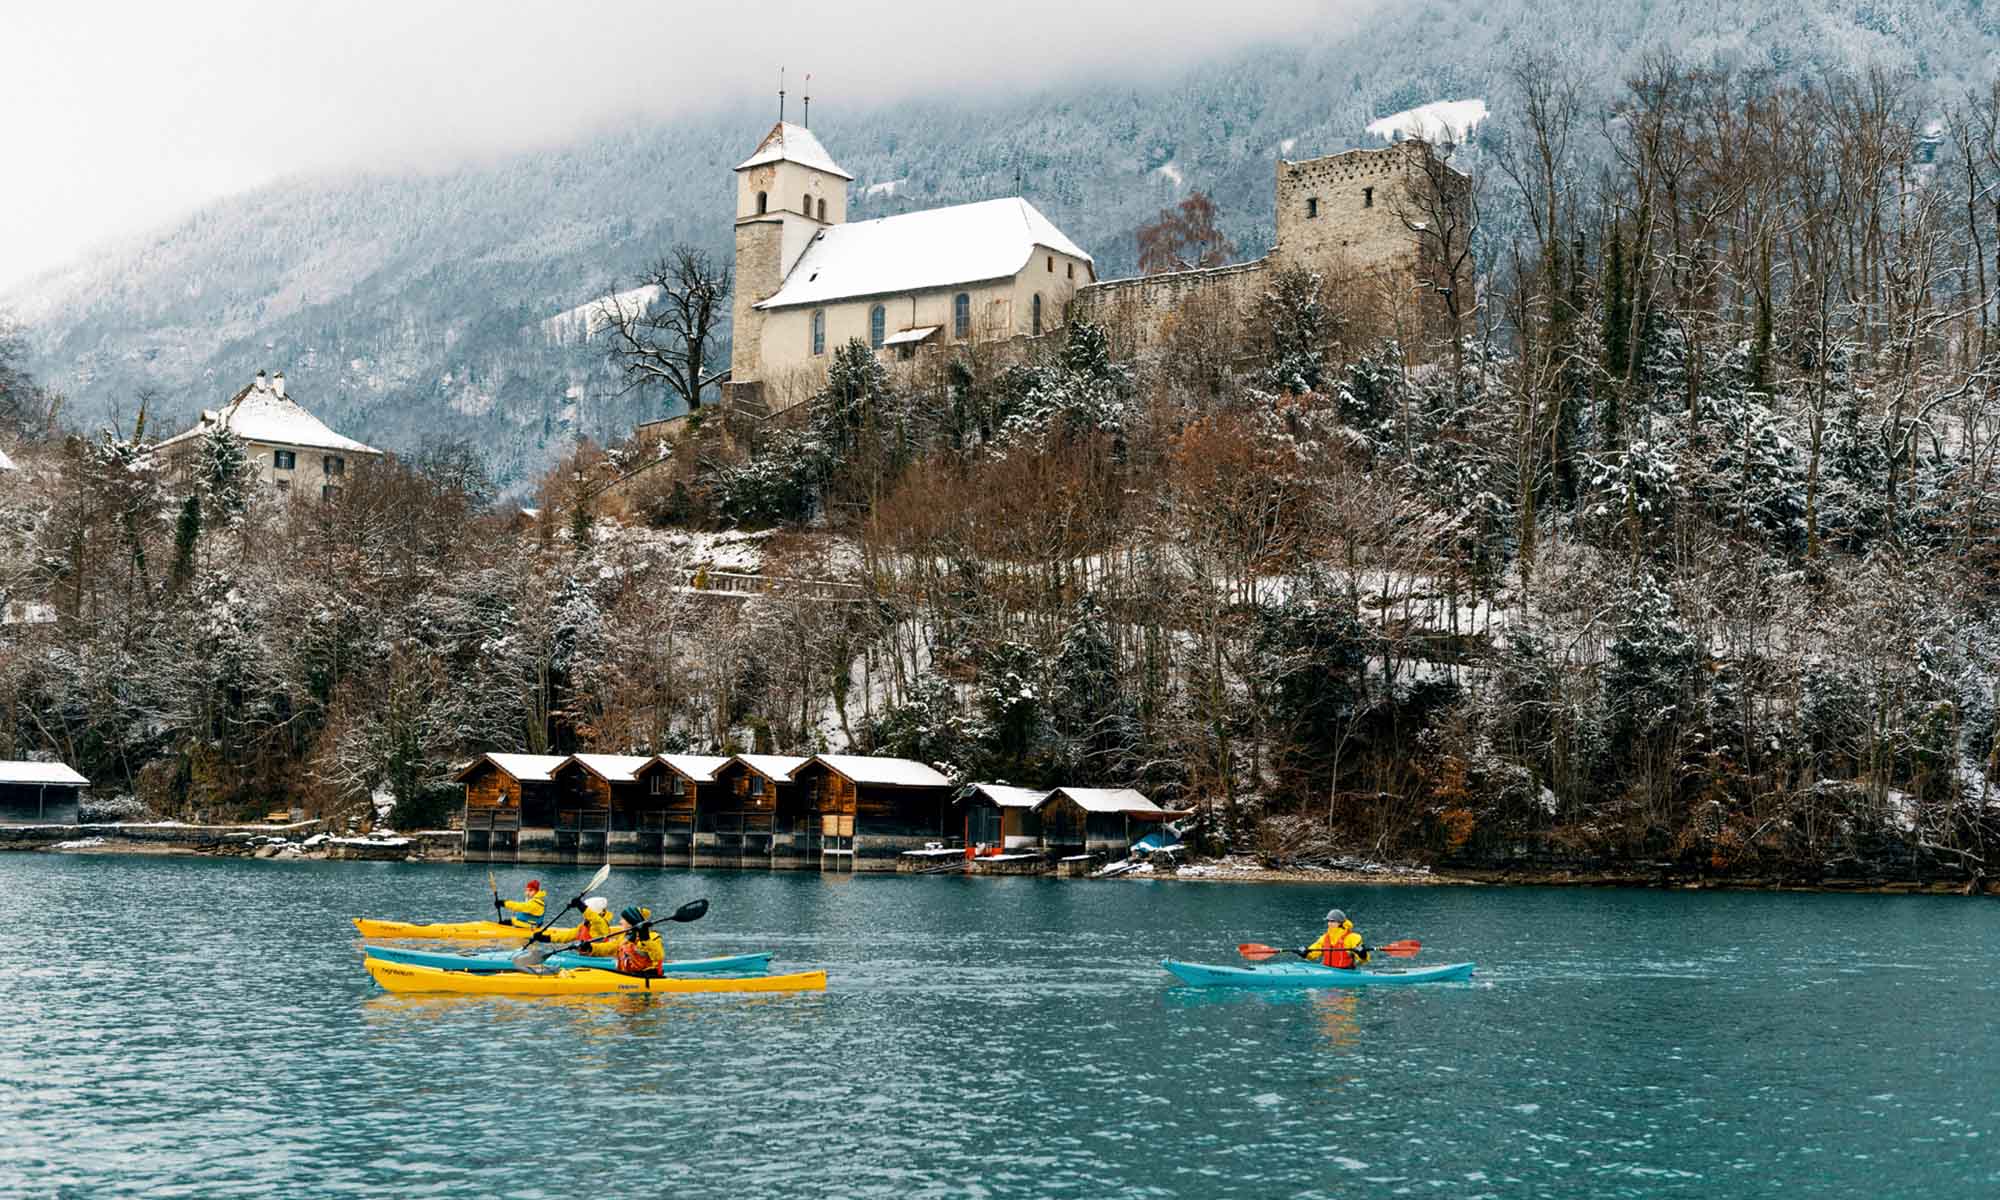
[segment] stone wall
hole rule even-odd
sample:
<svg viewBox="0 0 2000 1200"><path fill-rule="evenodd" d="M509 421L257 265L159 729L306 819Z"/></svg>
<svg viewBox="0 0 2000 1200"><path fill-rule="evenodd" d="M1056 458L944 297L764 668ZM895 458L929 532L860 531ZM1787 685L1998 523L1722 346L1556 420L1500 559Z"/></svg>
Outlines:
<svg viewBox="0 0 2000 1200"><path fill-rule="evenodd" d="M1253 262L1222 267L1108 281L1081 288L1070 305L1070 319L1102 325L1110 332L1113 356L1126 359L1160 349L1182 334L1195 334L1226 343L1234 340L1269 284L1270 260L1260 259Z"/></svg>
<svg viewBox="0 0 2000 1200"><path fill-rule="evenodd" d="M1416 236L1406 227L1400 212L1412 212L1413 189L1424 181L1415 156L1427 152L1422 143L1408 142L1377 150L1359 150L1298 162L1279 161L1276 174L1276 213L1277 243L1270 257L1278 263L1329 273L1337 270L1349 273L1406 272L1415 268L1418 252Z"/></svg>

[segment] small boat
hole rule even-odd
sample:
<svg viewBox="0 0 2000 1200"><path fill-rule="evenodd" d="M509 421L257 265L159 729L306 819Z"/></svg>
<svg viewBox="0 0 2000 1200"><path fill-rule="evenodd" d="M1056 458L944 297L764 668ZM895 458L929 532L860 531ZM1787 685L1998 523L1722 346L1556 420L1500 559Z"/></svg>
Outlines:
<svg viewBox="0 0 2000 1200"><path fill-rule="evenodd" d="M352 921L363 937L479 941L512 940L525 941L533 929L486 920L439 923L416 923L356 918ZM565 940L573 936L574 926L549 929L547 932L552 940Z"/></svg>
<svg viewBox="0 0 2000 1200"><path fill-rule="evenodd" d="M658 977L629 975L605 969L567 969L546 975L524 972L473 972L404 964L367 956L365 966L383 990L400 993L437 993L522 996L556 996L643 993L666 994L823 991L827 984L824 970L777 975L725 976L706 975Z"/></svg>
<svg viewBox="0 0 2000 1200"><path fill-rule="evenodd" d="M512 962L513 950L465 954L382 946L368 946L363 950L369 958L407 965L424 966L453 971L492 973L518 970ZM668 961L662 966L666 974L758 974L767 972L772 954L764 952L708 958ZM569 951L562 951L550 956L545 965L557 968L606 968L610 959Z"/></svg>
<svg viewBox="0 0 2000 1200"><path fill-rule="evenodd" d="M1163 959L1161 966L1186 985L1205 987L1265 988L1309 988L1406 985L1469 980L1476 964L1467 962L1428 967L1371 969L1337 969L1306 962L1274 962L1251 967L1199 964Z"/></svg>

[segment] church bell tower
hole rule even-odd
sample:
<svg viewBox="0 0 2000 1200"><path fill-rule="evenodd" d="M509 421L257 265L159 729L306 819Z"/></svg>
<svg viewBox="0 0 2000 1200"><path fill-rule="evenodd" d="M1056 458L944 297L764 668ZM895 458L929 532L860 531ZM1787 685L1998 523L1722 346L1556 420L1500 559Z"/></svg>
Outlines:
<svg viewBox="0 0 2000 1200"><path fill-rule="evenodd" d="M737 179L735 234L735 283L729 400L754 405L761 401L762 365L762 314L754 305L776 293L813 238L830 226L844 223L847 213L847 186L854 178L836 163L809 129L780 120L763 138L752 155L734 168Z"/></svg>

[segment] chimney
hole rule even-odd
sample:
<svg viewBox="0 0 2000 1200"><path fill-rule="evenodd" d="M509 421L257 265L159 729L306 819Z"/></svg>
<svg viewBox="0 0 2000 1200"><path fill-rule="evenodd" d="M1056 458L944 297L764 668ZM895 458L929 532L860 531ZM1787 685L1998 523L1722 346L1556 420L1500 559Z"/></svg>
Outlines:
<svg viewBox="0 0 2000 1200"><path fill-rule="evenodd" d="M255 390L262 391L267 388L267 376L265 371L260 369L255 378L253 385Z"/></svg>
<svg viewBox="0 0 2000 1200"><path fill-rule="evenodd" d="M284 375L282 371L275 373L272 383L273 389L278 398L283 398L285 395L285 388Z"/></svg>

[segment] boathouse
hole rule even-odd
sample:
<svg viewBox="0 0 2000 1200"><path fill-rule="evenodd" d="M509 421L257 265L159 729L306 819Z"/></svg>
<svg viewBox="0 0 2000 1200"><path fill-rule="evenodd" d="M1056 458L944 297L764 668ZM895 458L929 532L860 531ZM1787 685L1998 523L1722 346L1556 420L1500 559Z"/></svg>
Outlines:
<svg viewBox="0 0 2000 1200"><path fill-rule="evenodd" d="M52 762L0 761L0 824L77 824L79 817L81 791L88 785L88 780L66 764Z"/></svg>
<svg viewBox="0 0 2000 1200"><path fill-rule="evenodd" d="M845 856L851 870L895 871L902 853L959 835L963 827L950 808L952 785L947 777L926 764L907 759L854 755L816 755L792 772L792 778L804 791L804 808L819 814L822 859Z"/></svg>
<svg viewBox="0 0 2000 1200"><path fill-rule="evenodd" d="M1174 814L1161 809L1143 794L1131 788L1100 788L1060 787L1051 791L1032 811L1040 821L1042 844L1048 853L1059 858L1102 854L1123 856L1134 841Z"/></svg>
<svg viewBox="0 0 2000 1200"><path fill-rule="evenodd" d="M583 862L644 862L638 836L645 789L635 774L652 760L652 756L592 754L572 755L550 772L555 799L555 847L560 860Z"/></svg>
<svg viewBox="0 0 2000 1200"><path fill-rule="evenodd" d="M963 817L962 833L964 846L995 848L1005 851L1037 850L1041 846L1040 823L1033 810L1049 795L1048 791L998 784L976 783L961 789L954 801Z"/></svg>
<svg viewBox="0 0 2000 1200"><path fill-rule="evenodd" d="M524 835L552 848L555 817L554 790L550 780L551 772L566 760L563 756L498 753L482 754L453 777L465 787L463 823L465 858L469 861L514 861L518 856Z"/></svg>
<svg viewBox="0 0 2000 1200"><path fill-rule="evenodd" d="M721 789L714 806L702 809L695 833L696 865L810 866L809 823L799 801L800 792L791 774L808 760L798 756L751 754L735 755L714 772ZM780 846L781 824L786 829Z"/></svg>
<svg viewBox="0 0 2000 1200"><path fill-rule="evenodd" d="M701 811L721 805L725 786L716 779L716 771L731 760L726 756L665 754L655 756L635 773L635 778L642 784L646 806L642 814L641 831L658 835L657 860L661 865L693 866L694 834Z"/></svg>

